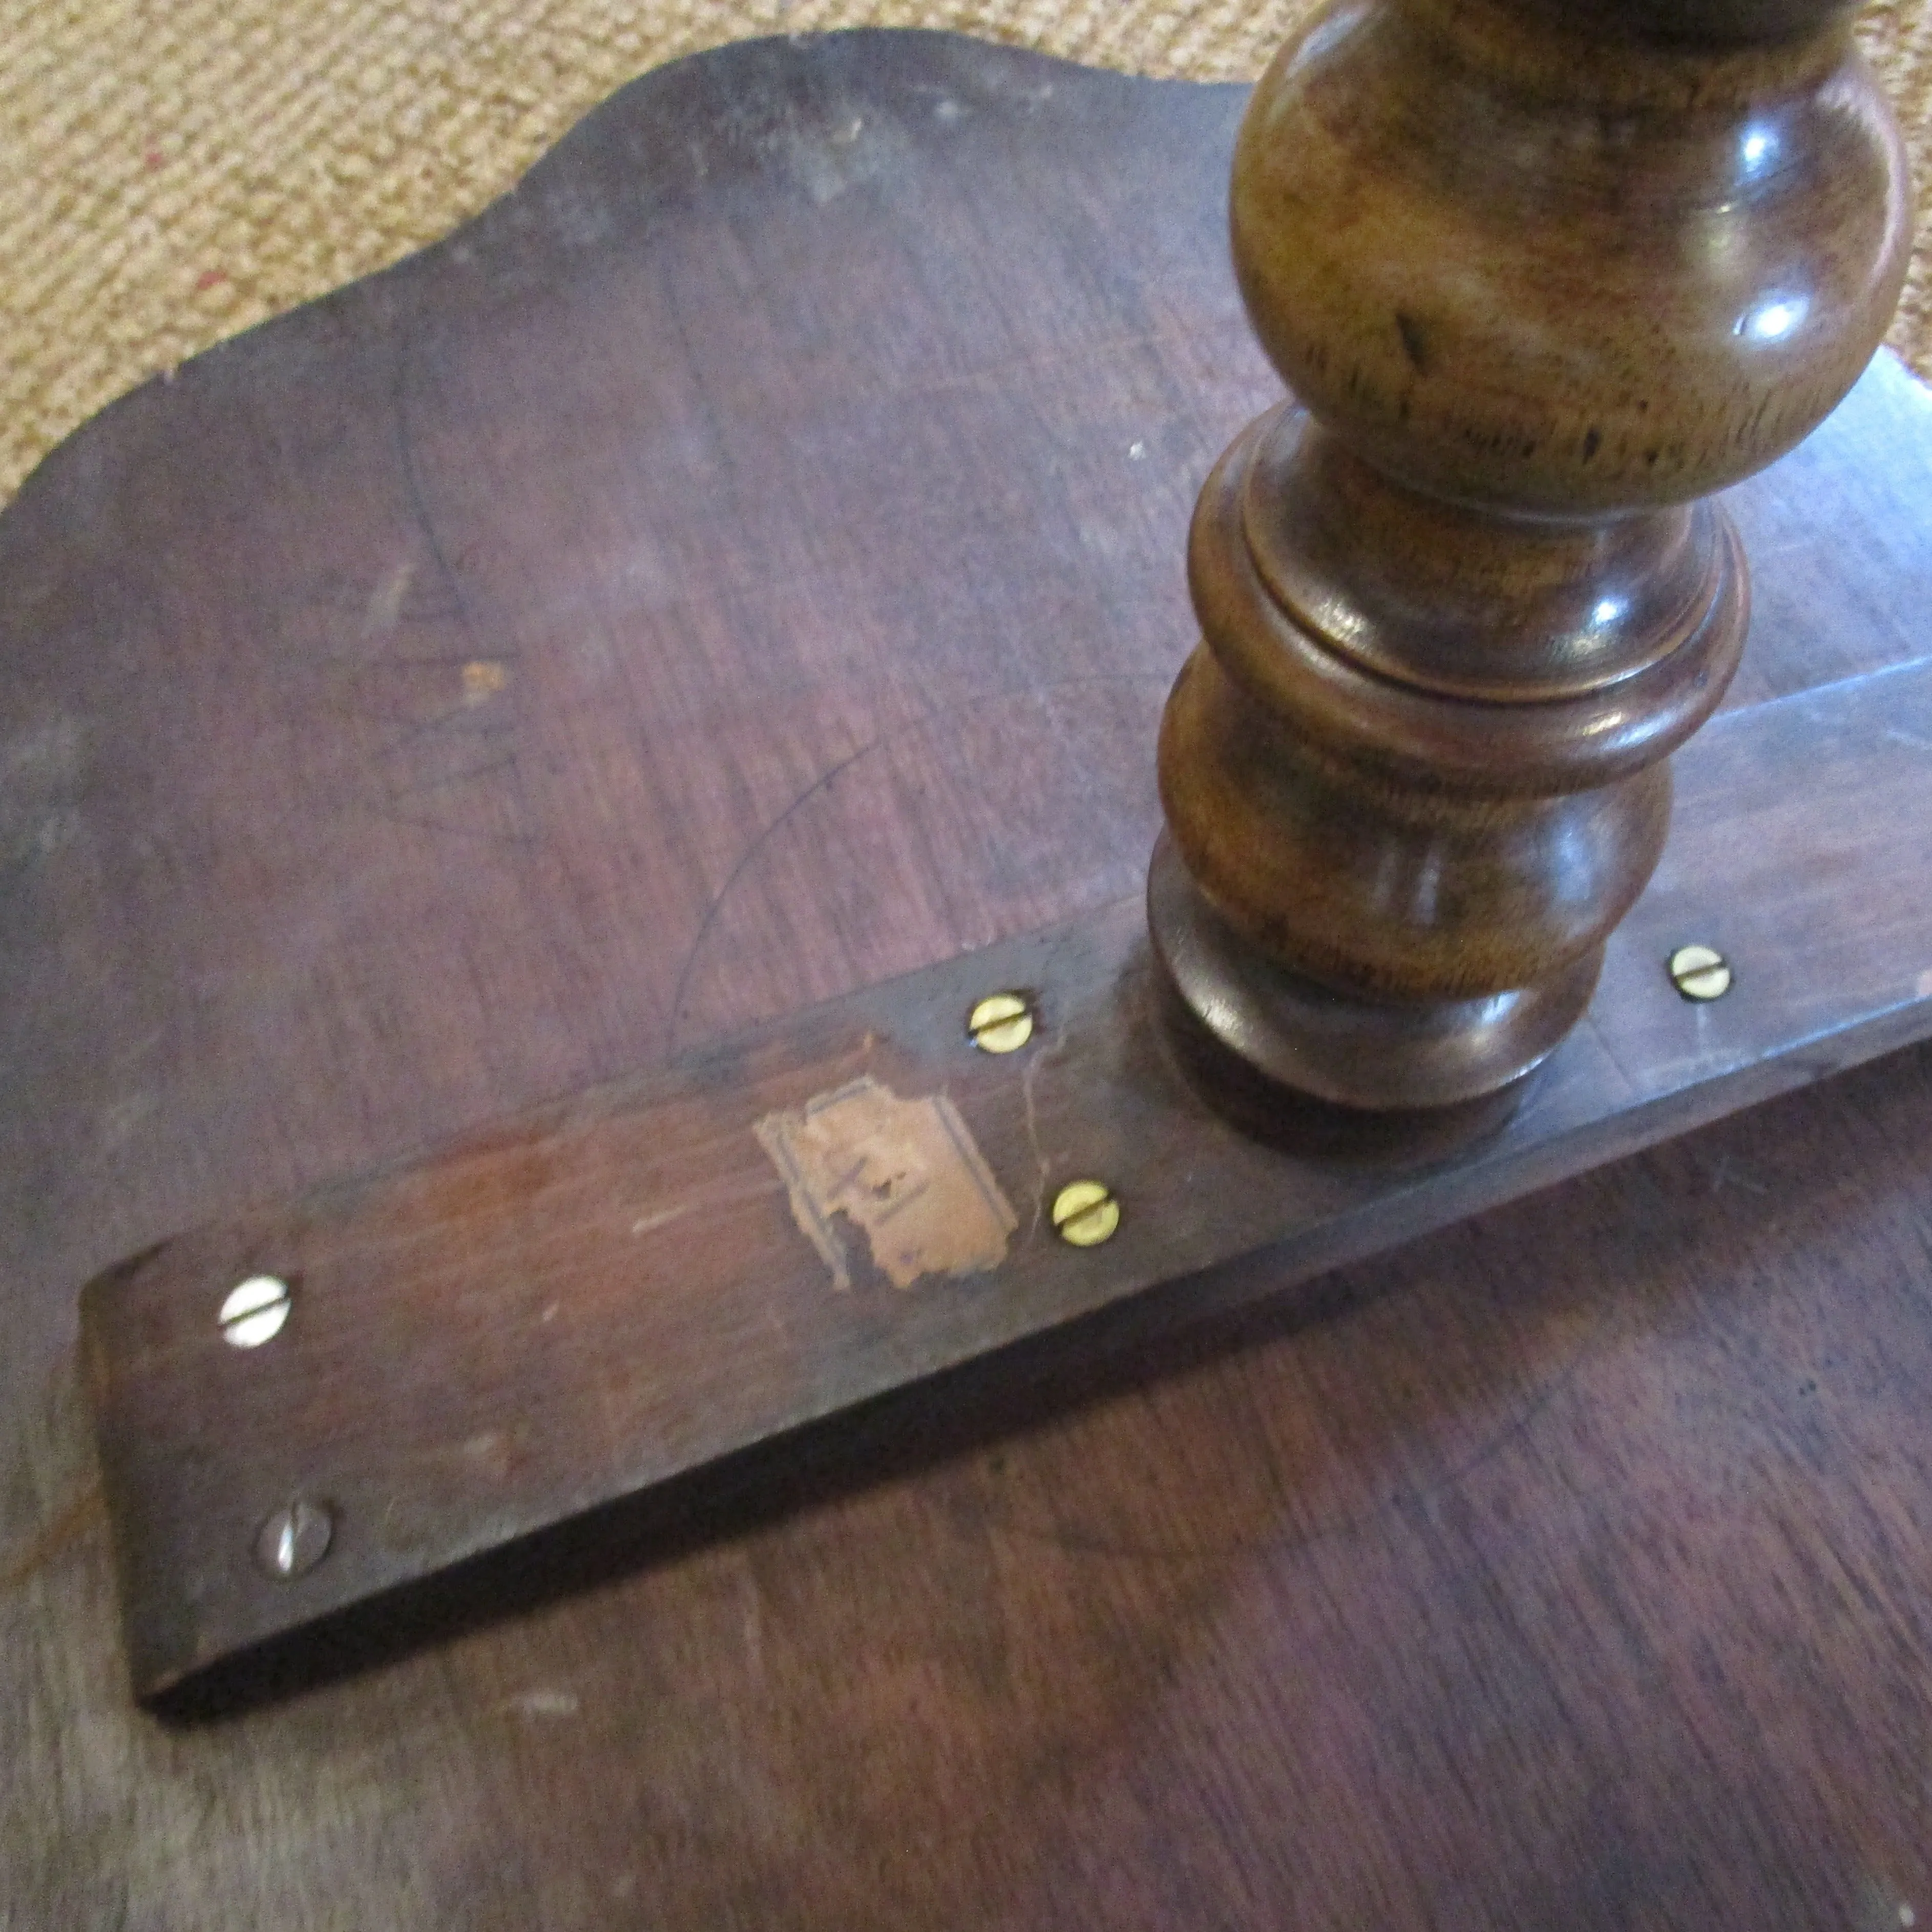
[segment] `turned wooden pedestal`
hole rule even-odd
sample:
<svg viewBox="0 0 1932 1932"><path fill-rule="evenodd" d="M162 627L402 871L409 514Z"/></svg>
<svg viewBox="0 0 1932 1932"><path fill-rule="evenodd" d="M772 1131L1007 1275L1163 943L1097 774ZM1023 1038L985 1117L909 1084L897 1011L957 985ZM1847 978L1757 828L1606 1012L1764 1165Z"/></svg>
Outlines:
<svg viewBox="0 0 1932 1932"><path fill-rule="evenodd" d="M1190 578L1205 641L1178 682L1163 724L1160 776L1169 831L1149 885L1156 948L1190 1024L1292 1114L1298 1095L1366 1110L1438 1109L1499 1097L1544 1060L1589 1006L1605 942L1655 870L1670 822L1670 756L1712 715L1736 674L1748 621L1748 564L1732 518L1708 495L1781 455L1829 412L1868 362L1896 304L1910 248L1910 194L1899 135L1852 44L1843 4L1551 9L1533 0L1351 0L1322 13L1275 62L1246 116L1233 168L1233 257L1256 332L1296 398L1245 431L1208 481L1194 523Z"/></svg>

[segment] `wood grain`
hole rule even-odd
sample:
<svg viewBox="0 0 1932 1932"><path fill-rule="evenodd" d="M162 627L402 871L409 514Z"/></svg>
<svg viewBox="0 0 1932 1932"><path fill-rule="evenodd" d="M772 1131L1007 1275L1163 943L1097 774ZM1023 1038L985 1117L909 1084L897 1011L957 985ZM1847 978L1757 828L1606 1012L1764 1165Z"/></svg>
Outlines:
<svg viewBox="0 0 1932 1932"><path fill-rule="evenodd" d="M155 1240L374 1167L802 1006L1131 895L1156 824L1144 750L1191 634L1175 540L1214 455L1274 389L1242 326L1221 226L1238 92L1127 82L944 38L868 36L732 50L621 95L484 221L423 259L220 350L119 405L53 458L0 522L0 1924L15 1928L839 1926L1888 1926L1928 1909L1927 1281L1932 1067L1917 1050L1335 1275L1302 1297L1016 1388L1003 1375L875 1411L721 1492L484 1581L432 1624L339 1656L339 1679L212 1725L162 1725L130 1707L73 1344L78 1285ZM1926 482L1926 399L1882 362L1829 430L1730 500L1761 561L1759 618L1732 707L1918 660L1931 568L1922 518L1887 508ZM1905 880L1828 941L1850 967L1910 897ZM1826 626L1813 598L1830 565L1871 570ZM1808 909L1830 888L1828 851L1796 880Z"/></svg>

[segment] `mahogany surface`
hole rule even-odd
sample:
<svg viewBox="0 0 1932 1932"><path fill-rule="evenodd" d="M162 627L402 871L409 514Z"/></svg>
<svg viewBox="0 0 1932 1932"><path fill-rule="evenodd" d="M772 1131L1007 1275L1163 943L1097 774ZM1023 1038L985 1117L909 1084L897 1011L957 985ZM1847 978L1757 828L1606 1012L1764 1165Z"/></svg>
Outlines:
<svg viewBox="0 0 1932 1932"><path fill-rule="evenodd" d="M1319 1292L1026 1386L901 1402L648 1540L496 1588L455 1630L318 1688L211 1723L165 1724L134 1710L116 1646L106 1528L75 1369L74 1294L90 1274L180 1228L375 1164L853 987L1136 894L1157 818L1148 752L1163 692L1193 639L1174 541L1215 453L1272 393L1225 268L1222 194L1241 92L1124 80L936 36L740 47L646 80L596 115L508 202L431 254L220 350L121 404L52 458L0 522L1 1246L8 1340L0 1376L0 1925L53 1926L1894 1925L1932 1906L1930 1319L1932 1056L1917 1049L1327 1279ZM1882 362L1823 437L1732 499L1767 593L1732 706L1920 662L1932 541L1887 505L1928 499L1926 400ZM1886 594L1816 599L1822 544L1862 555ZM1896 906L1838 908L1848 962ZM1829 855L1798 882L1803 905L1828 903Z"/></svg>

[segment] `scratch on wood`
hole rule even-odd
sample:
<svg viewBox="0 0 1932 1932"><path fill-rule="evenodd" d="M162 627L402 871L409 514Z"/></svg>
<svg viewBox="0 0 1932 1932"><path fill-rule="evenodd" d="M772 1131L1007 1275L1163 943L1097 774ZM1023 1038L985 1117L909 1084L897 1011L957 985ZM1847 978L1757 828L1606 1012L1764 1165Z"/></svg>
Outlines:
<svg viewBox="0 0 1932 1932"><path fill-rule="evenodd" d="M1066 1043L1066 1030L1062 1025L1049 1045L1029 1060L1022 1080L1026 1133L1036 1166L1034 1216L1027 1239L1030 1240L1037 1234L1045 1211L1047 1184L1052 1166L1040 1138L1035 1088L1041 1069L1062 1052Z"/></svg>
<svg viewBox="0 0 1932 1932"><path fill-rule="evenodd" d="M502 1707L532 1718L567 1719L580 1714L580 1698L572 1690L543 1688L528 1691L508 1700Z"/></svg>
<svg viewBox="0 0 1932 1932"><path fill-rule="evenodd" d="M721 1190L701 1190L662 1209L645 1213L630 1223L630 1234L640 1238L683 1220L694 1214L762 1198L772 1190L772 1182L752 1186L736 1186Z"/></svg>
<svg viewBox="0 0 1932 1932"><path fill-rule="evenodd" d="M386 636L396 630L409 592L414 571L413 562L406 559L394 566L374 588L368 601L364 621L364 638Z"/></svg>
<svg viewBox="0 0 1932 1932"><path fill-rule="evenodd" d="M947 1095L903 1100L868 1075L809 1101L802 1108L775 1113L757 1122L754 1132L787 1186L794 1218L831 1269L836 1289L851 1288L850 1257L834 1219L841 1214L867 1238L874 1262L896 1288L908 1288L927 1274L960 1278L996 1269L1003 1262L1018 1219Z"/></svg>
<svg viewBox="0 0 1932 1932"><path fill-rule="evenodd" d="M474 706L500 693L510 681L508 668L500 661L479 659L465 663L462 670L462 700L466 706Z"/></svg>
<svg viewBox="0 0 1932 1932"><path fill-rule="evenodd" d="M12 1591L50 1563L105 1514L103 1493L98 1484L92 1484L55 1516L18 1555L0 1564L0 1594Z"/></svg>

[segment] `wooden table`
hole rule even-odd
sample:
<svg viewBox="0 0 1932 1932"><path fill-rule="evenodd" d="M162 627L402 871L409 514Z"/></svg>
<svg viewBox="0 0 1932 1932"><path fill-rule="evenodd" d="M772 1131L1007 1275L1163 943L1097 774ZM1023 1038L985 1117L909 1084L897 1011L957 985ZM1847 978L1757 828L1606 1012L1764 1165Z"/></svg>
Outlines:
<svg viewBox="0 0 1932 1932"><path fill-rule="evenodd" d="M51 459L0 524L0 1927L1888 1927L1932 1911L1931 1054L1910 1051L1158 1344L902 1398L646 1526L621 1522L310 1665L303 1686L199 1722L139 1712L118 1656L106 1526L74 1359L74 1294L88 1274L183 1226L415 1151L591 1082L668 1063L753 1022L1137 893L1156 820L1148 752L1162 694L1191 641L1178 540L1207 465L1271 388L1226 275L1220 209L1239 90L1123 80L938 35L740 47L647 78L592 118L510 199L430 254L223 348L118 404ZM1739 493L1762 595L1736 707L1920 662L1932 542L1888 505L1932 499L1932 404L1882 367L1850 404L1828 486L1889 590L1814 650L1802 603L1821 473Z"/></svg>

